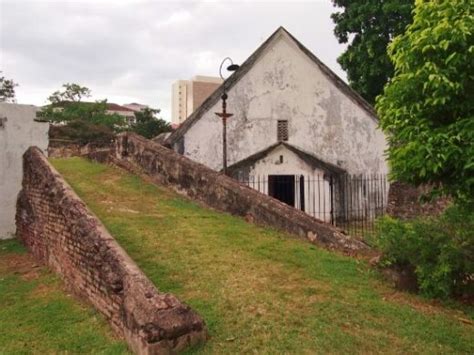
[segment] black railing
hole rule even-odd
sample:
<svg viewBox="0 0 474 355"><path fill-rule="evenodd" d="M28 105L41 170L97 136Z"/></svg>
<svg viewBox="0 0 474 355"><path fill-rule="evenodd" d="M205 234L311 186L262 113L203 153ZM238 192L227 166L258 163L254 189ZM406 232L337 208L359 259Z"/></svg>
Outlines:
<svg viewBox="0 0 474 355"><path fill-rule="evenodd" d="M375 232L375 220L384 214L387 204L388 183L385 174L358 174L354 175L348 174L340 175L316 174L314 175L260 175L250 176L244 179L238 178L240 182L265 194L269 195L295 208L302 210L313 217L336 226L344 230L349 234L362 237Z"/></svg>

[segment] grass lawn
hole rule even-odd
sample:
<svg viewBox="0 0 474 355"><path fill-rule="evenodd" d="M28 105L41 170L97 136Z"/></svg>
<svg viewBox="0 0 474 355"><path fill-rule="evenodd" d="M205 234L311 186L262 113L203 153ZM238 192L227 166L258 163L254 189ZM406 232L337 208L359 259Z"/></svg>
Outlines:
<svg viewBox="0 0 474 355"><path fill-rule="evenodd" d="M90 307L81 304L65 292L59 279L45 268L36 265L31 255L15 240L0 241L0 354L34 354L82 353L123 354L128 353L125 343L115 337L105 320Z"/></svg>
<svg viewBox="0 0 474 355"><path fill-rule="evenodd" d="M205 345L192 351L201 353L312 353L316 352L343 353L474 353L474 326L467 323L474 318L472 310L453 305L443 306L416 296L394 291L364 262L323 250L305 242L292 239L286 234L246 223L243 219L200 207L165 188L153 185L123 171L77 158L51 161L161 291L171 292L189 304L203 316L209 328L211 338Z"/></svg>

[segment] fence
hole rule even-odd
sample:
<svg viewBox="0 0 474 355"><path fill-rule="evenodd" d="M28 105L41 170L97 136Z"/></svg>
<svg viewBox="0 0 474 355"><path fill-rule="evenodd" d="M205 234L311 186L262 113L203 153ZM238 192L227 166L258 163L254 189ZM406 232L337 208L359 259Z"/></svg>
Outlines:
<svg viewBox="0 0 474 355"><path fill-rule="evenodd" d="M360 236L375 232L375 219L384 214L387 204L388 184L385 174L359 174L355 175L347 174L342 175L316 174L314 175L260 175L250 176L245 179L237 179L242 183L248 186L301 210L318 219L334 225L344 230L349 234Z"/></svg>

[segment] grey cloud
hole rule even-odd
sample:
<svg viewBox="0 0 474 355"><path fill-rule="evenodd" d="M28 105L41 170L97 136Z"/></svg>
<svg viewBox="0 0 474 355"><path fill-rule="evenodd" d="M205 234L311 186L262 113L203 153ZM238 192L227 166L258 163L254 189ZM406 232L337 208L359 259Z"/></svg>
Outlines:
<svg viewBox="0 0 474 355"><path fill-rule="evenodd" d="M333 36L333 25L329 17L333 10L330 1L294 2L252 2L248 1L192 2L163 2L131 1L117 3L108 1L82 2L0 1L0 70L19 83L18 98L21 103L43 104L48 94L67 82L76 82L91 88L95 98L104 98L121 103L136 101L162 108L164 118L169 118L171 83L175 80L188 78L194 75L216 75L221 59L230 55L236 62L242 62L280 25L284 26L342 77L344 75L335 60L343 49Z"/></svg>

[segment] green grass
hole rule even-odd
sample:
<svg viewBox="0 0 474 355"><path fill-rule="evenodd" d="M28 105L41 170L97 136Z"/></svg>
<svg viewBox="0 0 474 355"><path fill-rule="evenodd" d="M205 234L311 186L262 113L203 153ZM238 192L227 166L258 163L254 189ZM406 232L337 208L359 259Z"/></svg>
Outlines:
<svg viewBox="0 0 474 355"><path fill-rule="evenodd" d="M189 304L203 316L208 326L211 337L205 345L190 351L201 353L350 353L474 353L474 327L460 320L473 320L472 310L457 305L443 306L418 297L393 290L363 261L342 256L294 239L283 233L249 224L242 219L201 207L165 188L153 185L123 171L77 158L53 160L53 163L119 242L161 291L171 292Z"/></svg>
<svg viewBox="0 0 474 355"><path fill-rule="evenodd" d="M0 354L30 354L83 353L122 354L128 353L125 343L117 339L112 333L105 320L90 307L81 304L64 291L60 280L45 268L35 264L32 258L16 240L0 241Z"/></svg>

